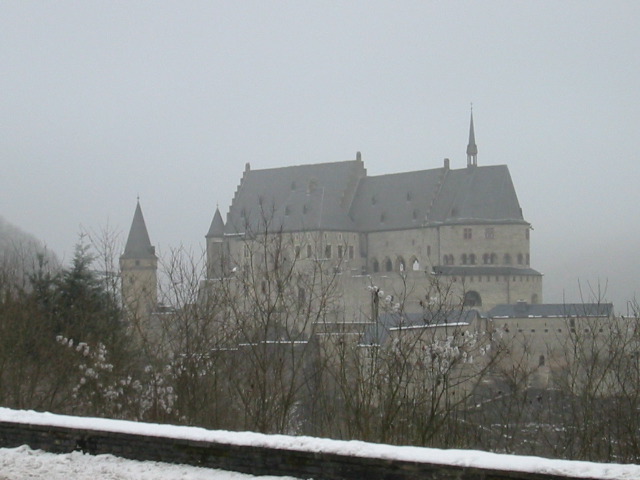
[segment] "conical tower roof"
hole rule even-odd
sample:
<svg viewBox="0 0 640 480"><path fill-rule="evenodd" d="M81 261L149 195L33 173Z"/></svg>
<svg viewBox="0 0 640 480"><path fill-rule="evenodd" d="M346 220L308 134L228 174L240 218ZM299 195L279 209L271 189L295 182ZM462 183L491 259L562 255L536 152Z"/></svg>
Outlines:
<svg viewBox="0 0 640 480"><path fill-rule="evenodd" d="M129 233L124 252L122 257L127 258L155 258L155 249L151 244L149 236L139 201L138 201Z"/></svg>
<svg viewBox="0 0 640 480"><path fill-rule="evenodd" d="M212 221L208 232L205 238L214 237L223 237L224 231L224 222L218 207L217 207Z"/></svg>

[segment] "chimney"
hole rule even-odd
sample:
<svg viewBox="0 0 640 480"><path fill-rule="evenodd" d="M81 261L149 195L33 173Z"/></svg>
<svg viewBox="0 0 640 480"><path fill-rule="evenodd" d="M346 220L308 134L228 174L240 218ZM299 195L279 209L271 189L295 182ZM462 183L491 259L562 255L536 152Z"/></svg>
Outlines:
<svg viewBox="0 0 640 480"><path fill-rule="evenodd" d="M450 168L450 162L449 158L445 158L444 161L444 168L445 170L449 170Z"/></svg>

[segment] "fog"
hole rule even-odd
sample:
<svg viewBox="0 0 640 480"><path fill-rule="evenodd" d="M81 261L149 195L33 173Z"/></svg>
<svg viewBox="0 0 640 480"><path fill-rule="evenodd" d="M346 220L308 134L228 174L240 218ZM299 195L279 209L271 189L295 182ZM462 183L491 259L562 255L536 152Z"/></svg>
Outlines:
<svg viewBox="0 0 640 480"><path fill-rule="evenodd" d="M626 301L638 293L639 188L638 135L640 120L639 4L635 2L426 2L422 1L284 2L4 2L0 7L0 159L0 216L43 240L58 255L69 260L80 230L116 229L126 235L139 194L151 238L161 252L182 244L199 252L217 203L225 214L247 161L256 168L353 159L359 150L370 175L439 167L447 156L453 169L465 166L470 102L473 102L479 165L508 164L526 220L533 224L531 266L545 274L545 302L580 301L579 279L583 289L607 285L606 297L625 313Z"/></svg>

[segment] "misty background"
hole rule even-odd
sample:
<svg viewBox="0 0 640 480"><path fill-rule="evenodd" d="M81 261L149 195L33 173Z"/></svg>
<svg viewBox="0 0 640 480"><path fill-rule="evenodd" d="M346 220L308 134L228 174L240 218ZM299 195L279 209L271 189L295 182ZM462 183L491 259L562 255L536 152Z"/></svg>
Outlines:
<svg viewBox="0 0 640 480"><path fill-rule="evenodd" d="M139 194L151 238L161 253L181 244L199 253L217 204L225 217L247 161L254 169L353 159L360 150L369 175L436 168L448 157L452 168L465 167L470 105L473 101L479 165L508 164L525 218L532 223L531 266L544 274L544 302L580 301L579 280L584 294L600 283L619 312L626 313L626 302L640 292L638 285L639 192L640 63L638 59L640 3L634 1L438 2L433 1L263 2L0 1L0 217L37 237L64 261L69 261L80 230L117 229L124 243Z"/></svg>

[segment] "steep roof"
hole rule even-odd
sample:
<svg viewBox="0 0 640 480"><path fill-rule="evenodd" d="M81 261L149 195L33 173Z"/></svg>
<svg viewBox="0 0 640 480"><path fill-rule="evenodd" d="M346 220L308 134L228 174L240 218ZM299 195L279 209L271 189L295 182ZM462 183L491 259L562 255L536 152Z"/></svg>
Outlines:
<svg viewBox="0 0 640 480"><path fill-rule="evenodd" d="M208 232L206 236L207 238L212 237L222 237L224 234L224 222L218 207L216 207L216 211L213 218Z"/></svg>
<svg viewBox="0 0 640 480"><path fill-rule="evenodd" d="M131 226L123 255L121 256L124 258L155 258L155 249L151 244L143 215L139 201L138 201Z"/></svg>
<svg viewBox="0 0 640 480"><path fill-rule="evenodd" d="M232 202L225 227L225 233L229 234L250 232L259 233L267 228L271 231L336 230L355 231L355 224L348 215L348 210L359 179L367 174L360 159L341 162L294 166L260 170L246 169Z"/></svg>
<svg viewBox="0 0 640 480"><path fill-rule="evenodd" d="M451 170L447 166L434 169L367 177L364 165L358 160L287 167L261 170L246 170L231 205L224 230L226 234L263 231L268 222L270 231L336 230L365 232L409 229L428 225L466 223L527 223L524 219L507 165L473 167Z"/></svg>

